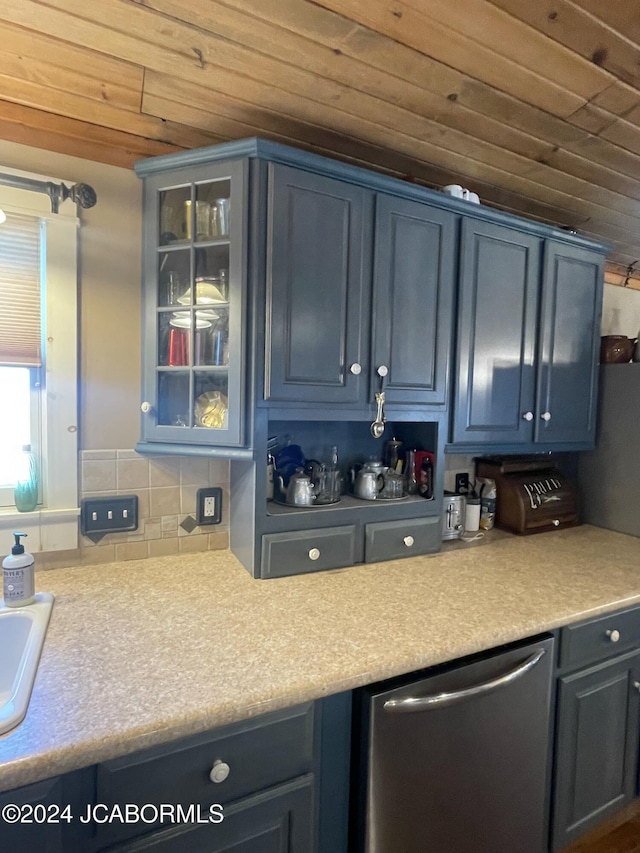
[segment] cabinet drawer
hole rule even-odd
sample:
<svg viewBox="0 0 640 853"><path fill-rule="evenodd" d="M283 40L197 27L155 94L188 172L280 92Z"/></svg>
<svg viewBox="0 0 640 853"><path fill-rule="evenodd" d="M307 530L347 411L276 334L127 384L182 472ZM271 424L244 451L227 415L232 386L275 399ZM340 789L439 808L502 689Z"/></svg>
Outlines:
<svg viewBox="0 0 640 853"><path fill-rule="evenodd" d="M109 806L116 804L182 804L185 808L192 804L227 803L306 773L312 769L314 704L308 703L267 716L235 724L213 732L103 763L97 766L96 801ZM139 835L154 828L143 822L120 825L114 822L99 825L96 831L102 845ZM219 783L212 782L209 775L216 760L229 766L228 777Z"/></svg>
<svg viewBox="0 0 640 853"><path fill-rule="evenodd" d="M365 562L376 562L434 552L438 550L442 534L441 521L439 517L399 520L367 524L365 531Z"/></svg>
<svg viewBox="0 0 640 853"><path fill-rule="evenodd" d="M583 623L565 627L560 633L560 658L559 663L561 667L578 666L595 662L640 644L640 606L629 610L611 613Z"/></svg>
<svg viewBox="0 0 640 853"><path fill-rule="evenodd" d="M273 534L267 534L262 537L262 553L261 574L263 578L276 577L328 569L350 566L361 560L357 546L355 524L346 526Z"/></svg>

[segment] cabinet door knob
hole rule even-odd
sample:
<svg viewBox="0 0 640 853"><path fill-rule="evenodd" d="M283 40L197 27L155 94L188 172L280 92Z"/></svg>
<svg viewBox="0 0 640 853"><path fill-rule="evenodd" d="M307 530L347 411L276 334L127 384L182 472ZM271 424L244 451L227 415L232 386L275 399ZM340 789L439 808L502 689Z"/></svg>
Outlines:
<svg viewBox="0 0 640 853"><path fill-rule="evenodd" d="M558 519L554 519L552 522L552 523L554 526L559 527L560 525L560 520Z"/></svg>
<svg viewBox="0 0 640 853"><path fill-rule="evenodd" d="M636 681L633 682L633 686L639 693L640 691L640 682Z"/></svg>
<svg viewBox="0 0 640 853"><path fill-rule="evenodd" d="M620 639L620 634L618 630L614 629L612 630L606 630L606 634L610 641L614 643L618 642Z"/></svg>
<svg viewBox="0 0 640 853"><path fill-rule="evenodd" d="M309 558L313 561L315 561L319 559L320 555L320 550L317 548L311 548L308 553Z"/></svg>
<svg viewBox="0 0 640 853"><path fill-rule="evenodd" d="M153 410L153 406L150 402L146 401L144 401L141 405L141 411L146 414L151 413Z"/></svg>
<svg viewBox="0 0 640 853"><path fill-rule="evenodd" d="M226 780L229 775L230 771L229 765L221 760L216 760L214 763L209 775L210 780L214 783L220 783Z"/></svg>
<svg viewBox="0 0 640 853"><path fill-rule="evenodd" d="M412 547L414 544L414 537L410 535L406 535L403 540L404 544L408 547Z"/></svg>
<svg viewBox="0 0 640 853"><path fill-rule="evenodd" d="M358 375L362 372L362 367L359 363L356 362L352 364L351 365L349 369L350 371L353 375Z"/></svg>
<svg viewBox="0 0 640 853"><path fill-rule="evenodd" d="M540 416L543 421L547 422L551 420L551 413L547 411L543 412Z"/></svg>
<svg viewBox="0 0 640 853"><path fill-rule="evenodd" d="M527 411L522 414L522 418L526 421L530 422L534 419L534 415L532 411Z"/></svg>
<svg viewBox="0 0 640 853"><path fill-rule="evenodd" d="M382 364L377 369L377 374L381 377L386 377L388 374L388 368L386 365Z"/></svg>

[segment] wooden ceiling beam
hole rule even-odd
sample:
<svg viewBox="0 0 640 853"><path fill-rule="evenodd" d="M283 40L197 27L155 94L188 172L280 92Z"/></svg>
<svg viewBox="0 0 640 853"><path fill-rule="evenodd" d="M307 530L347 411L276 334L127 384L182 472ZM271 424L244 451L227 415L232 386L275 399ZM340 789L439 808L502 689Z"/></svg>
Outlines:
<svg viewBox="0 0 640 853"><path fill-rule="evenodd" d="M521 100L559 117L571 115L615 79L600 69L594 69L582 59L565 51L564 59L573 65L572 83L565 87L543 76L548 61L553 64L553 52L539 42L533 30L528 35L536 44L536 71L503 54L510 43L527 53L527 48L520 44L515 29L519 23L505 15L500 22L494 14L493 21L500 31L494 33L490 28L477 26L460 8L460 2L455 5L455 29L452 28L452 9L448 0L434 0L427 5L416 0L412 6L402 0L395 0L392 7L383 0L369 0L366 4L356 0L315 0L322 6L357 22L438 60ZM478 13L498 10L479 0L465 0ZM467 33L460 32L466 25ZM446 18L449 24L441 23Z"/></svg>
<svg viewBox="0 0 640 853"><path fill-rule="evenodd" d="M570 0L541 0L525 3L520 0L488 0L495 6L506 12L535 31L561 44L576 54L604 69L620 80L636 88L640 81L640 47L585 9ZM636 92L635 103L639 100ZM629 108L622 105L621 109Z"/></svg>
<svg viewBox="0 0 640 853"><path fill-rule="evenodd" d="M125 168L132 168L134 162L152 156L171 153L180 150L178 146L98 126L93 124L20 105L0 100L0 139Z"/></svg>

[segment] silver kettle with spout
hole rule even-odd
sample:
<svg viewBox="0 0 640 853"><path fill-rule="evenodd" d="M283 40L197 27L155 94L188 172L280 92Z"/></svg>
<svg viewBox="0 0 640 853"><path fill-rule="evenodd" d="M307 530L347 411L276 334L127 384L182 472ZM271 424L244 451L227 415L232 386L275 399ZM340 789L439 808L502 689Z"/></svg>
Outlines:
<svg viewBox="0 0 640 853"><path fill-rule="evenodd" d="M310 478L302 469L297 469L295 473L291 475L288 485L285 492L285 485L282 476L278 476L281 492L285 494L285 500L287 504L298 506L308 506L313 504L315 500L315 490Z"/></svg>
<svg viewBox="0 0 640 853"><path fill-rule="evenodd" d="M368 500L375 500L384 486L383 466L380 463L380 467L373 463L367 463L356 472L355 469L351 469L351 476L353 483L353 488L355 496L361 499Z"/></svg>

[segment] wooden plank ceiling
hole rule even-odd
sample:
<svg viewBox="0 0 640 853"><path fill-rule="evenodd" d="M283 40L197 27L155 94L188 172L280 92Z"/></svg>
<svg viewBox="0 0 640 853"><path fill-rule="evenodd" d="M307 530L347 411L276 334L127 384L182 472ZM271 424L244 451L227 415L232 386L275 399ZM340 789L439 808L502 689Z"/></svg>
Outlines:
<svg viewBox="0 0 640 853"><path fill-rule="evenodd" d="M434 187L456 182L477 192L485 204L577 231L614 246L610 258L623 280L630 265L632 286L640 283L640 4L624 0L262 0L1 0L0 20L3 60L0 75L0 138L122 166L147 156L256 135L291 144Z"/></svg>

